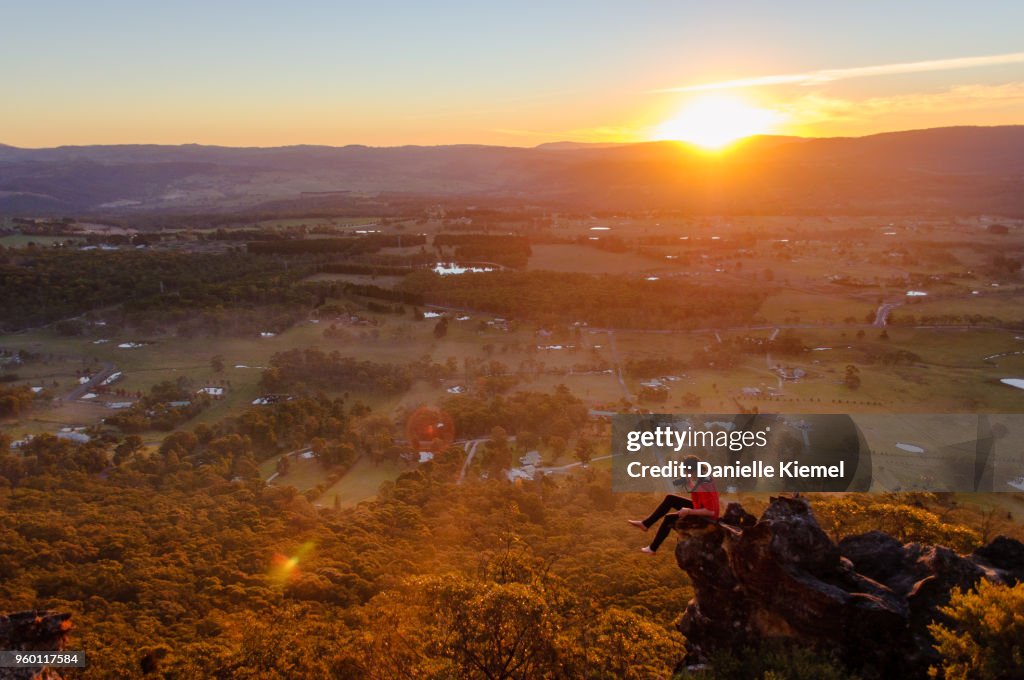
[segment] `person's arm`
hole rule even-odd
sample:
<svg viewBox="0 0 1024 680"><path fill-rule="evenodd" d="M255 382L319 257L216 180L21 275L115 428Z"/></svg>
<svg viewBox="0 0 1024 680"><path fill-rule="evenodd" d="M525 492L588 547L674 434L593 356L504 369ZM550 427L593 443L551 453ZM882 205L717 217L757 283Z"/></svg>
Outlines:
<svg viewBox="0 0 1024 680"><path fill-rule="evenodd" d="M715 517L717 512L704 506L701 495L707 492L697 492L691 496L696 507L690 508L683 508L675 514L679 517L691 516L702 517ZM694 486L694 492L700 485L700 483Z"/></svg>
<svg viewBox="0 0 1024 680"><path fill-rule="evenodd" d="M706 508L695 508L691 509L685 509L679 512L682 517L684 513L691 516L696 516L713 517L715 513L713 511Z"/></svg>
<svg viewBox="0 0 1024 680"><path fill-rule="evenodd" d="M698 516L714 516L714 512L706 508L683 508L679 510L666 513L665 515L682 517L687 515Z"/></svg>

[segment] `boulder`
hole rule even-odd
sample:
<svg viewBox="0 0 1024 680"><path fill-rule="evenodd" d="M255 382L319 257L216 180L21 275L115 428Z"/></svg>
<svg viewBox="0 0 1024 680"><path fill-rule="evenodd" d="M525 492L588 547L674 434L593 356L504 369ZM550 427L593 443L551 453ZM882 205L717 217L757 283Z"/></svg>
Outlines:
<svg viewBox="0 0 1024 680"><path fill-rule="evenodd" d="M72 627L69 614L46 610L33 610L4 615L0 615L0 650L21 651L61 651L65 649L68 635ZM61 675L49 668L0 668L0 680L60 680Z"/></svg>
<svg viewBox="0 0 1024 680"><path fill-rule="evenodd" d="M833 542L818 524L807 501L800 498L773 498L759 520L731 502L719 522L681 522L676 525L681 535L675 551L678 566L689 575L695 593L678 626L687 639L688 664L709 663L717 652L730 651L771 641L785 641L832 654L849 667L869 677L926 677L928 666L938 661L926 626L942 616L938 609L948 603L951 588L970 588L982 577L1012 585L1022 578L1024 544L1002 536L969 556L959 555L947 548L910 543L905 545L878 531Z"/></svg>

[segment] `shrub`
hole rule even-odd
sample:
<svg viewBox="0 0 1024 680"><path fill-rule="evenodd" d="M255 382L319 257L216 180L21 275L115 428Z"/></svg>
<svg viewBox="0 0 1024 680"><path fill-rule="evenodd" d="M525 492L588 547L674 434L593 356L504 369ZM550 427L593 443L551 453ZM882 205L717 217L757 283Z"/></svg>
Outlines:
<svg viewBox="0 0 1024 680"><path fill-rule="evenodd" d="M935 647L943 659L940 665L929 670L932 677L942 677L948 680L988 679L1019 677L1024 664L1024 582L1010 587L983 580L971 591L953 590L949 605L940 610L949 620L949 624L937 622L930 625L929 629L936 641Z"/></svg>

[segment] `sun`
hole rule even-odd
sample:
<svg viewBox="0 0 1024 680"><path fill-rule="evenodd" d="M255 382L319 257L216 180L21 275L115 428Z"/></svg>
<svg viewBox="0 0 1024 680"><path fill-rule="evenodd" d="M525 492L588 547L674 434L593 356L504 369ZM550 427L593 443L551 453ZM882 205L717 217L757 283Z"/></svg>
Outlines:
<svg viewBox="0 0 1024 680"><path fill-rule="evenodd" d="M661 140L673 140L689 142L708 149L720 149L733 142L744 137L771 132L783 117L779 112L759 107L733 96L715 95L697 98L689 101L680 109L676 116L664 122L655 129L654 138Z"/></svg>

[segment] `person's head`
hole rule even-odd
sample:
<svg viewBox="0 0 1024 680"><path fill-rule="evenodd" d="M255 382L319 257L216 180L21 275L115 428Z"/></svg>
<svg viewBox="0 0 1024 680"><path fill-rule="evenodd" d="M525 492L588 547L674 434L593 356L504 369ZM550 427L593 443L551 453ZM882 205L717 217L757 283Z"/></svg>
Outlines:
<svg viewBox="0 0 1024 680"><path fill-rule="evenodd" d="M684 470L686 470L686 476L691 479L697 477L697 469L700 459L694 455L688 455L683 459L684 466Z"/></svg>

